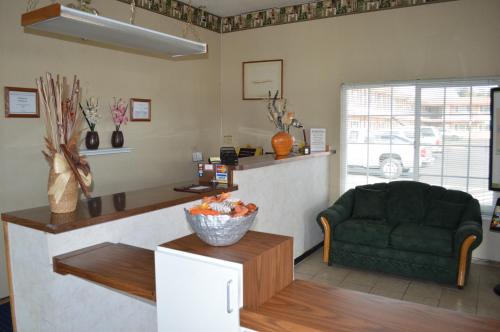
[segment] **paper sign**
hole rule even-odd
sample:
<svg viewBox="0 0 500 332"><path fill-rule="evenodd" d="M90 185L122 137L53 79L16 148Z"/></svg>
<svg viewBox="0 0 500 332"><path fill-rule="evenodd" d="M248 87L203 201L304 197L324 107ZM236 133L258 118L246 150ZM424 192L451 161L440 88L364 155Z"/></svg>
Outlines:
<svg viewBox="0 0 500 332"><path fill-rule="evenodd" d="M326 149L326 129L324 128L311 128L310 131L310 142L311 152L324 152Z"/></svg>

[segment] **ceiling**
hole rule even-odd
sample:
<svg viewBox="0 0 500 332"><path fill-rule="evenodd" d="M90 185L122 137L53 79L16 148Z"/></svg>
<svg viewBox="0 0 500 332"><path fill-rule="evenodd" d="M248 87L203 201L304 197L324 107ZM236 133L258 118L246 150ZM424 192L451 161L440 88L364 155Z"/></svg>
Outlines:
<svg viewBox="0 0 500 332"><path fill-rule="evenodd" d="M196 7L205 6L207 11L213 14L224 17L231 16L258 10L300 4L308 2L308 0L192 0L192 5ZM183 0L183 2L188 3L188 0Z"/></svg>

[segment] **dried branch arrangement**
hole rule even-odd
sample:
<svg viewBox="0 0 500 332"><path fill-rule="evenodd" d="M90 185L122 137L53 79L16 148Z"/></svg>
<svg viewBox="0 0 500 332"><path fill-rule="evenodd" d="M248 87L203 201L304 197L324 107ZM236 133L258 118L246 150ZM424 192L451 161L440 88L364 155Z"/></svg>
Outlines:
<svg viewBox="0 0 500 332"><path fill-rule="evenodd" d="M66 78L60 78L58 74L55 79L50 73L47 73L45 78L41 77L35 81L41 98L43 114L46 130L45 142L46 147L46 151L42 151L46 159L57 175L63 178L56 180L55 188L49 188L49 192L60 198L72 172L85 195L90 198L89 189L91 182L91 177L90 168L85 158L79 155L79 147L81 131L82 116L78 109L80 97L80 84L75 75L72 85L70 94L65 90L66 82Z"/></svg>
<svg viewBox="0 0 500 332"><path fill-rule="evenodd" d="M268 115L269 120L274 123L276 129L289 133L291 127L300 128L304 128L301 122L295 118L294 112L287 111L287 99L283 99L283 101L279 101L278 98L279 91L276 92L273 98L271 95L271 90L268 93L267 105Z"/></svg>

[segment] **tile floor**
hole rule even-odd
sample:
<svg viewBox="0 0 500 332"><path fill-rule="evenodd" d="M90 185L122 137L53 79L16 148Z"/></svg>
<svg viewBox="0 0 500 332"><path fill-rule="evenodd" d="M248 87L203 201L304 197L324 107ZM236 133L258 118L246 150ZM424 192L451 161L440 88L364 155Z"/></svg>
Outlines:
<svg viewBox="0 0 500 332"><path fill-rule="evenodd" d="M446 285L400 277L392 275L356 269L339 265L328 266L322 262L322 248L295 266L295 278L317 282L325 285L344 288L383 296L467 313L482 316L500 319L500 297L495 294L492 289L496 284L500 283L500 266L487 265L472 263L471 272L467 286L461 290L451 285Z"/></svg>

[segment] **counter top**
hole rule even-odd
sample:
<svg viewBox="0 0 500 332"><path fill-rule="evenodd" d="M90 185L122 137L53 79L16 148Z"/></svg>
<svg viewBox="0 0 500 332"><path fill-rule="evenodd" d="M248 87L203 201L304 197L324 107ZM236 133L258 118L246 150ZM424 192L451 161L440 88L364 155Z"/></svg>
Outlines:
<svg viewBox="0 0 500 332"><path fill-rule="evenodd" d="M192 181L190 182L173 184L152 188L120 193L93 198L86 200L80 200L75 211L70 213L60 214L52 214L49 206L46 206L11 212L2 213L1 217L3 221L12 223L54 234L60 233L111 221L140 214L157 210L198 200L205 196L209 196L223 192L238 190L238 186L226 187L218 187L212 191L200 194L174 191L174 187L185 186L198 182Z"/></svg>
<svg viewBox="0 0 500 332"><path fill-rule="evenodd" d="M333 331L346 332L350 331L421 332L455 331L459 332L480 331L488 332L499 331L500 327L500 321L428 306L350 290L325 286L310 281L296 280L257 309L244 308L240 310L240 322L241 326L258 331L278 332L295 331Z"/></svg>
<svg viewBox="0 0 500 332"><path fill-rule="evenodd" d="M335 154L335 151L330 151L326 152L318 152L312 153L308 155L294 155L292 154L286 157L279 158L277 159L274 155L252 156L254 157L239 158L238 165L234 166L234 170L245 170L263 167L291 162L313 158L329 156Z"/></svg>

